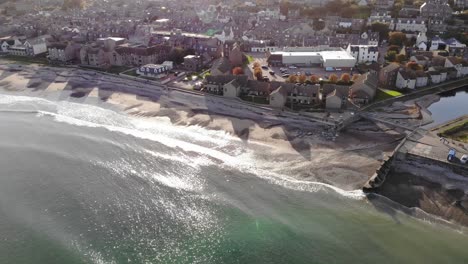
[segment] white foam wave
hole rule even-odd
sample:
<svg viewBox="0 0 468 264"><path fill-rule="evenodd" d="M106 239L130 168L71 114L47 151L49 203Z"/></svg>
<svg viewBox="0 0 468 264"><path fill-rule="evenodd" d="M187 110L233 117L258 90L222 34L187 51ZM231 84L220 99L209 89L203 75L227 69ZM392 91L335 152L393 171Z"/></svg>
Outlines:
<svg viewBox="0 0 468 264"><path fill-rule="evenodd" d="M171 148L178 148L186 152L196 153L201 159L196 160L190 159L193 166L216 164L210 160L218 160L222 162L222 166L229 168L256 175L270 182L290 189L310 192L325 191L333 191L343 196L354 199L361 199L365 197L362 190L346 191L331 185L319 182L301 181L285 175L275 173L270 169L276 164L271 164L265 161L257 161L253 150L246 149L244 145L238 145L234 155L226 153L221 148L235 144L239 144L240 140L222 131L208 130L198 126L181 127L173 125L166 121L156 122L132 118L120 113L100 107L69 102L52 102L44 99L21 96L0 96L0 104L13 104L24 101L47 105L56 104L57 113L46 111L38 111L42 115L53 116L56 121L78 126L107 129L109 131L116 132L156 142ZM183 184L174 179L163 179L168 186L185 188ZM171 156L166 158L170 158L186 163L186 160ZM146 152L153 155L156 153ZM160 153L156 154L163 157Z"/></svg>

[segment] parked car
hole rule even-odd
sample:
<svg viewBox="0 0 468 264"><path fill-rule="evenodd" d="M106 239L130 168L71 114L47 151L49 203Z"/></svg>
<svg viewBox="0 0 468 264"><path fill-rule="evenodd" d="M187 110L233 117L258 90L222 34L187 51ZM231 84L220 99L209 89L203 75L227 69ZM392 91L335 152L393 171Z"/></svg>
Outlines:
<svg viewBox="0 0 468 264"><path fill-rule="evenodd" d="M293 65L289 66L289 69L297 69L297 67Z"/></svg>
<svg viewBox="0 0 468 264"><path fill-rule="evenodd" d="M289 74L283 74L282 76L283 78L287 78L291 75Z"/></svg>
<svg viewBox="0 0 468 264"><path fill-rule="evenodd" d="M305 73L306 76L310 76L313 74L311 72L307 71Z"/></svg>
<svg viewBox="0 0 468 264"><path fill-rule="evenodd" d="M462 164L466 164L468 161L468 155L466 154L462 156L460 160L460 161Z"/></svg>
<svg viewBox="0 0 468 264"><path fill-rule="evenodd" d="M269 71L269 74L273 76L275 75L275 72L273 71Z"/></svg>
<svg viewBox="0 0 468 264"><path fill-rule="evenodd" d="M455 159L456 155L456 153L455 149L450 149L448 154L447 159L450 163L451 162Z"/></svg>

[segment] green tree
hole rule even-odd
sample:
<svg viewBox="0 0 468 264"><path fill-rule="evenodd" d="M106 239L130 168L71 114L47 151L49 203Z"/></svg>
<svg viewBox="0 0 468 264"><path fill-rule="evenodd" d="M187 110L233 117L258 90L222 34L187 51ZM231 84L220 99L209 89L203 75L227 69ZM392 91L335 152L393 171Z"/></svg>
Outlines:
<svg viewBox="0 0 468 264"><path fill-rule="evenodd" d="M395 60L396 62L401 63L406 60L406 56L403 54L398 54L397 56L396 54Z"/></svg>
<svg viewBox="0 0 468 264"><path fill-rule="evenodd" d="M389 43L392 45L396 45L401 47L407 40L406 34L402 32L394 31L396 32L390 32L389 35Z"/></svg>
<svg viewBox="0 0 468 264"><path fill-rule="evenodd" d="M394 51L388 51L385 57L386 60L392 62L394 62L396 59L396 55L398 54Z"/></svg>
<svg viewBox="0 0 468 264"><path fill-rule="evenodd" d="M374 32L378 32L380 40L383 40L388 38L388 35L390 31L389 28L388 24L377 22L373 23L369 26L369 28L370 30Z"/></svg>

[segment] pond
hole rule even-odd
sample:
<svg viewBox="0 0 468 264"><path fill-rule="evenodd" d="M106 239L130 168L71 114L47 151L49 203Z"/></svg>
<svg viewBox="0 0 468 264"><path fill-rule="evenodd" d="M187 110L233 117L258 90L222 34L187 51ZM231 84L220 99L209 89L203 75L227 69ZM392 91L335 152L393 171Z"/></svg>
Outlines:
<svg viewBox="0 0 468 264"><path fill-rule="evenodd" d="M432 127L441 124L461 116L468 114L468 86L455 90L438 94L441 96L441 100L431 105L428 109L432 113L432 117L435 121L427 126Z"/></svg>

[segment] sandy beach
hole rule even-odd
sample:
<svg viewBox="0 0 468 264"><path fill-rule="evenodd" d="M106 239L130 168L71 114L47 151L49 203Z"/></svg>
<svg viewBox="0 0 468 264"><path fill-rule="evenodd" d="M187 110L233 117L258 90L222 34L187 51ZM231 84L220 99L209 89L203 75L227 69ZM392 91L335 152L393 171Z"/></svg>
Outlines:
<svg viewBox="0 0 468 264"><path fill-rule="evenodd" d="M265 158L277 162L284 162L289 168L280 171L300 180L317 181L336 186L345 190L359 190L377 168L386 155L390 153L397 144L402 135L388 127L365 121L356 122L338 135L329 133L326 126L294 113L273 111L267 107L253 106L237 100L198 95L176 91L168 91L163 88L93 72L67 68L45 67L33 65L15 65L0 61L0 89L7 94L40 97L52 100L65 100L106 107L109 103L117 109L135 117L149 120L163 117L168 119L174 124L180 126L200 126L214 130L222 130L237 137L250 147L255 143L269 144L275 153L265 153ZM417 117L418 113L412 113L411 118Z"/></svg>

